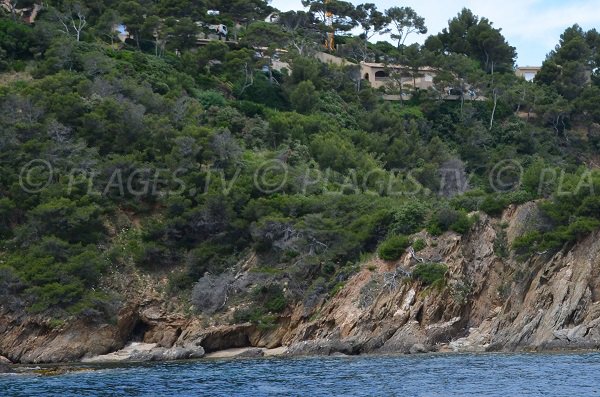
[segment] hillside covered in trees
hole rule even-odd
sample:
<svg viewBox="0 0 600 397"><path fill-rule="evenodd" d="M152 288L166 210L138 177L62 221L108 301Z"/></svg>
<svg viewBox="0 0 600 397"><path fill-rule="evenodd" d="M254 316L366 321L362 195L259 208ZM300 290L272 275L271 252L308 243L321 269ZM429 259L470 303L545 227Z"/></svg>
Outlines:
<svg viewBox="0 0 600 397"><path fill-rule="evenodd" d="M110 272L161 274L168 278L167 296L190 303L195 313L216 313L222 306L205 292L220 275L256 254L260 280L239 299L244 302L230 317L231 323L251 322L268 327L277 323L277 315L293 304L331 298L371 253L395 261L408 248L424 244L410 236L425 229L433 236L450 231L466 235L480 212L498 217L507 206L537 200L546 221L502 251L522 257L561 250L600 228L600 106L600 33L573 25L562 34L533 83L514 76L516 53L493 22L466 9L450 20L447 28L428 37L424 45L405 45L407 34L427 34L426 22L413 10L402 6L380 11L374 4L355 5L342 1L305 0L305 11L279 13L270 23L264 20L276 11L262 0L45 1L34 23L26 23L15 10L33 6L31 1L7 0L0 19L0 296L10 312L41 313L60 322L83 317L109 322L123 297L100 282ZM372 89L352 64L363 61L406 65L416 71L427 65L437 71L432 90L410 90L410 100L383 101L383 90ZM343 66L318 62L314 55L333 31L338 48L336 54L353 62ZM229 28L228 38L199 44L198 35L221 23ZM432 282L445 272L439 266L421 270L420 277ZM440 100L440 90L459 93L457 101ZM484 100L462 100L474 88ZM381 32L391 33L394 43L376 40ZM285 61L290 67L276 71L273 61ZM333 12L332 25L325 24L327 11ZM124 27L129 37L119 40Z"/></svg>

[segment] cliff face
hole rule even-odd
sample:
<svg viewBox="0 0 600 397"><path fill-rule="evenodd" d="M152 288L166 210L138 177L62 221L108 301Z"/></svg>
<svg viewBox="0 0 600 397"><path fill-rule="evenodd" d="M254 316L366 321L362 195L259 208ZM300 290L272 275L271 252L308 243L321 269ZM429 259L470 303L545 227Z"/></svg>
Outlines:
<svg viewBox="0 0 600 397"><path fill-rule="evenodd" d="M42 362L73 361L92 356L106 354L122 348L130 341L150 343L162 353L150 359L197 357L206 352L230 348L251 346L267 348L286 346L289 355L347 353L415 353L429 351L508 351L595 348L600 346L600 233L595 233L576 245L552 256L543 252L524 262L510 256L507 250L514 238L541 221L535 203L529 203L506 211L501 220L482 216L471 232L463 236L451 233L436 237L420 234L429 246L416 254L408 252L395 264L375 259L364 265L335 296L309 309L301 304L288 311L276 329L261 329L252 325L224 325L221 318L184 315L182 306L162 299L157 285L147 280L137 279L140 288L132 288L115 321L110 324L98 324L81 320L54 328L49 326L47 319L22 314L16 315L2 305L0 312L0 353L14 362ZM421 262L444 263L449 269L443 283L428 287L406 276ZM241 277L250 270L246 263L236 277ZM123 292L131 284L121 277ZM145 291L142 297L132 291Z"/></svg>
<svg viewBox="0 0 600 397"><path fill-rule="evenodd" d="M421 258L448 264L447 287L425 289L418 283L408 281L390 282L398 267L410 271L419 261L407 253L396 265L376 260L349 281L343 290L319 309L313 321L305 322L301 307L294 312L289 330L282 342L293 345L290 350L300 352L311 349L340 350L351 352L398 352L445 351L536 350L595 348L600 347L600 233L595 233L571 248L552 256L541 253L524 262L497 256L520 234L540 221L535 203L531 203L507 210L501 221L483 217L467 236L447 234L439 238L426 237L429 247L416 255ZM317 342L301 343L311 339Z"/></svg>

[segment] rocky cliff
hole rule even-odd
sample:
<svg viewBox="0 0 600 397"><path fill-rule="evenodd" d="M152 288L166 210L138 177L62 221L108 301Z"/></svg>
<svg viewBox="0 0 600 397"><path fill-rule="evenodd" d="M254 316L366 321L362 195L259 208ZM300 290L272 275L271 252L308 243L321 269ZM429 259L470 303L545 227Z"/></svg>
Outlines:
<svg viewBox="0 0 600 397"><path fill-rule="evenodd" d="M429 247L416 255L406 254L399 263L386 263L376 260L349 281L346 287L334 298L319 308L315 320L306 321L300 307L294 314L283 343L291 345L290 350L299 353L312 350L325 353L336 350L352 353L372 352L473 351L505 351L597 348L600 344L600 242L597 233L555 255L540 253L523 262L511 257L500 257L507 246L527 228L534 227L539 220L535 203L507 210L501 221L483 217L467 236L447 234L439 238L426 237ZM445 263L449 269L444 287L424 287L410 280L393 281L399 267L408 271L424 258Z"/></svg>
<svg viewBox="0 0 600 397"><path fill-rule="evenodd" d="M412 353L432 351L504 351L570 349L591 349L600 347L600 233L596 233L556 254L539 253L525 260L514 257L507 248L518 235L542 222L535 202L508 209L500 220L483 215L469 233L462 235L450 233L435 237L422 233L418 236L427 242L427 247L419 252L408 250L398 262L369 261L333 296L309 307L299 304L285 312L276 327L259 327L252 324L230 325L224 320L233 308L226 306L218 315L196 316L178 302L165 301L160 292L160 281L136 277L137 288L131 288L132 278L113 273L107 284L122 283L121 290L127 298L112 323L103 323L82 319L57 325L43 317L14 312L4 303L0 308L0 354L15 362L45 362L74 361L112 353L133 342L144 343L151 348L142 352L129 348L130 354L111 356L129 359L154 360L200 357L205 352L244 347L276 348L285 345L287 355L319 354ZM444 279L428 286L409 275L418 264L431 262L445 264L448 269ZM249 273L257 263L246 261L233 278L236 283L251 279Z"/></svg>

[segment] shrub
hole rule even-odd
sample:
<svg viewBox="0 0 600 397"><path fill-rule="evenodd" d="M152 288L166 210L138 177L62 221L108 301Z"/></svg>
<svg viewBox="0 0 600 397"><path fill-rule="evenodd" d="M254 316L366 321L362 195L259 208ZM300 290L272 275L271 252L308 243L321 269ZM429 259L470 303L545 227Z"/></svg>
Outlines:
<svg viewBox="0 0 600 397"><path fill-rule="evenodd" d="M434 263L426 263L422 264L418 264L415 268L412 273L412 277L416 280L420 281L425 285L431 285L439 281L444 279L446 272L447 274L448 269L446 265Z"/></svg>
<svg viewBox="0 0 600 397"><path fill-rule="evenodd" d="M145 243L142 243L133 254L134 260L138 266L148 269L160 269L161 267L170 263L170 256L166 248L154 242L149 242Z"/></svg>
<svg viewBox="0 0 600 397"><path fill-rule="evenodd" d="M390 237L380 244L378 251L380 258L384 260L396 260L400 258L405 250L410 246L410 242L408 238L404 236L394 236Z"/></svg>
<svg viewBox="0 0 600 397"><path fill-rule="evenodd" d="M450 229L453 224L459 220L461 212L448 207L444 207L437 211L434 216L433 220L439 227L442 231L446 231Z"/></svg>
<svg viewBox="0 0 600 397"><path fill-rule="evenodd" d="M443 234L443 230L441 229L437 223L430 223L427 227L427 231L430 235L435 236L439 236Z"/></svg>
<svg viewBox="0 0 600 397"><path fill-rule="evenodd" d="M507 243L507 234L505 230L501 230L497 232L496 237L494 241L494 253L500 258L507 258L509 255Z"/></svg>
<svg viewBox="0 0 600 397"><path fill-rule="evenodd" d="M509 192L502 194L488 196L482 201L479 209L491 216L501 216L504 210L511 204L522 204L534 198L532 194L522 190L516 190L518 191Z"/></svg>
<svg viewBox="0 0 600 397"><path fill-rule="evenodd" d="M422 239L418 239L414 241L412 245L415 252L418 252L422 250L427 247L427 243Z"/></svg>
<svg viewBox="0 0 600 397"><path fill-rule="evenodd" d="M431 235L440 235L444 232L450 230L460 234L464 234L468 232L476 220L475 216L470 217L464 210L459 211L448 207L444 207L437 211L433 216L427 229Z"/></svg>
<svg viewBox="0 0 600 397"><path fill-rule="evenodd" d="M512 244L512 249L518 254L524 254L532 252L536 249L540 243L542 239L542 234L538 231L534 231L525 234L516 238Z"/></svg>
<svg viewBox="0 0 600 397"><path fill-rule="evenodd" d="M520 255L524 255L531 254L535 252L556 251L562 248L565 244L574 242L585 237L590 233L600 228L600 221L592 218L577 218L567 226L561 226L552 231L543 233L536 231L527 233L515 239L512 245L513 250Z"/></svg>
<svg viewBox="0 0 600 397"><path fill-rule="evenodd" d="M499 197L491 196L487 196L483 201L480 206L480 210L484 211L486 213L491 216L500 216L506 207L507 203Z"/></svg>
<svg viewBox="0 0 600 397"><path fill-rule="evenodd" d="M314 85L311 81L302 81L292 92L290 96L290 100L294 109L300 113L305 114L310 113L315 106L318 101L318 95Z"/></svg>
<svg viewBox="0 0 600 397"><path fill-rule="evenodd" d="M263 312L258 308L254 308L239 309L234 312L233 317L233 323L236 324L249 322L254 323L258 323L263 315Z"/></svg>
<svg viewBox="0 0 600 397"><path fill-rule="evenodd" d="M457 220L451 225L450 224L450 229L455 232L460 234L464 234L468 232L476 221L476 216L468 216L465 212L460 212Z"/></svg>
<svg viewBox="0 0 600 397"><path fill-rule="evenodd" d="M278 313L282 312L287 306L287 301L285 297L282 289L279 285L275 284L271 284L258 287L254 290L255 300L258 304L262 304L267 312Z"/></svg>
<svg viewBox="0 0 600 397"><path fill-rule="evenodd" d="M480 207L482 202L485 198L485 193L480 190L474 190L455 197L451 199L451 204L453 208L465 210L468 212L477 211Z"/></svg>
<svg viewBox="0 0 600 397"><path fill-rule="evenodd" d="M29 287L28 292L35 296L35 302L30 306L29 311L36 313L41 312L51 307L60 306L69 306L80 300L85 293L83 285L79 282L63 283L54 282L41 286Z"/></svg>
<svg viewBox="0 0 600 397"><path fill-rule="evenodd" d="M254 303L246 308L236 310L233 315L233 323L239 323L250 322L262 329L269 329L275 326L278 318L276 314L281 312L286 308L288 303L280 286L276 284L270 284L257 287L253 290L254 299Z"/></svg>
<svg viewBox="0 0 600 397"><path fill-rule="evenodd" d="M403 205L394 213L394 221L390 229L395 233L400 234L411 234L420 230L424 225L425 218L428 212L427 206L419 202L410 202Z"/></svg>
<svg viewBox="0 0 600 397"><path fill-rule="evenodd" d="M218 92L211 90L202 91L197 94L197 98L202 105L207 109L213 106L223 107L226 103L226 101L222 94Z"/></svg>

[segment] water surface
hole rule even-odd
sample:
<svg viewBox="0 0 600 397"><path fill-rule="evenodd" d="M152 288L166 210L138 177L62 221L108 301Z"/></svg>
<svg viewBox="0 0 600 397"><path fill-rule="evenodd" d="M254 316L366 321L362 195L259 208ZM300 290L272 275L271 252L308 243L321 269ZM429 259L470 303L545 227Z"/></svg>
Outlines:
<svg viewBox="0 0 600 397"><path fill-rule="evenodd" d="M72 373L51 377L24 375L0 375L0 396L202 396L416 396L600 396L600 353L582 353L578 354L501 354L339 357L293 359L271 358L251 360L208 360L101 367L97 371Z"/></svg>

